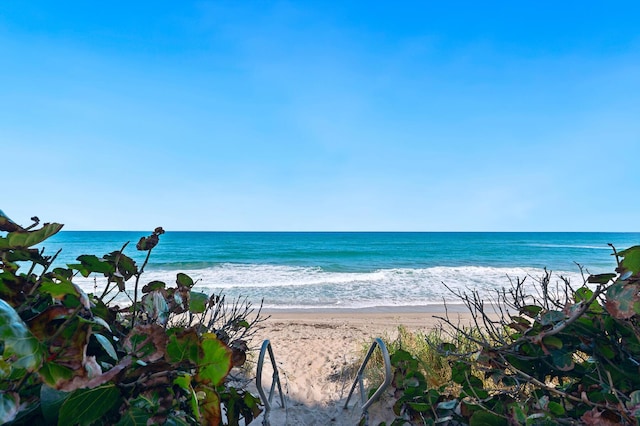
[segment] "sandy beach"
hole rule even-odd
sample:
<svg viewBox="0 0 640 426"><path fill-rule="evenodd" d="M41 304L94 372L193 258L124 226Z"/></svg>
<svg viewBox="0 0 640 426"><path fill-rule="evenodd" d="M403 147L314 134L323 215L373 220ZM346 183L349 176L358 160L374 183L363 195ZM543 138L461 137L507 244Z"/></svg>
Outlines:
<svg viewBox="0 0 640 426"><path fill-rule="evenodd" d="M399 325L414 331L428 331L442 322L434 316L444 316L444 309L440 305L399 310L380 308L376 310L296 311L271 311L265 313L271 317L263 323L263 327L252 342L259 347L264 338L271 342L279 372L287 405L286 409L281 408L277 393L273 400L273 409L269 416L272 425L355 425L360 419L360 396L358 392L353 396L347 410L343 408L358 366L353 367L376 337L386 336L392 338L397 335ZM370 425L376 425L380 422L393 420L391 392L387 392L380 402L370 408ZM449 319L466 323L473 319L463 307L448 307ZM268 393L272 372L267 364L263 371L263 383ZM262 424L262 416L251 423Z"/></svg>

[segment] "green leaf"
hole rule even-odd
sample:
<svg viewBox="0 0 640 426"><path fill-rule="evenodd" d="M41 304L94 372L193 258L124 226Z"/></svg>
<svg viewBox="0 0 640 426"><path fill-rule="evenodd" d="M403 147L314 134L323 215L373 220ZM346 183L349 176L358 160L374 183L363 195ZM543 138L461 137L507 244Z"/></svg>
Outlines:
<svg viewBox="0 0 640 426"><path fill-rule="evenodd" d="M202 355L199 361L199 367L197 376L199 381L205 384L209 384L215 386L219 385L231 369L232 365L231 357L232 352L225 343L221 341L212 333L205 333L202 337L201 350L202 348Z"/></svg>
<svg viewBox="0 0 640 426"><path fill-rule="evenodd" d="M194 364L198 363L199 352L200 344L198 336L195 330L189 329L172 328L167 331L168 339L167 350L168 360L173 363L180 363L188 361Z"/></svg>
<svg viewBox="0 0 640 426"><path fill-rule="evenodd" d="M0 356L0 382L11 374L11 364L2 358L1 354Z"/></svg>
<svg viewBox="0 0 640 426"><path fill-rule="evenodd" d="M526 416L522 408L518 405L514 403L511 407L511 411L514 419L517 423L522 425L526 424Z"/></svg>
<svg viewBox="0 0 640 426"><path fill-rule="evenodd" d="M42 256L38 250L34 248L27 248L23 249L15 249L5 253L5 259L10 262L18 262L22 261L27 262L33 262L42 266L48 265L48 261L46 257Z"/></svg>
<svg viewBox="0 0 640 426"><path fill-rule="evenodd" d="M8 360L10 359L13 368L24 369L32 372L38 369L42 364L44 357L44 350L41 344L38 340L31 332L27 326L12 307L0 298L0 341L4 342L4 349L3 358Z"/></svg>
<svg viewBox="0 0 640 426"><path fill-rule="evenodd" d="M70 394L69 392L59 391L50 387L43 383L40 390L40 404L43 415L48 424L56 424L58 420L60 408Z"/></svg>
<svg viewBox="0 0 640 426"><path fill-rule="evenodd" d="M593 291L587 287L582 287L577 289L574 295L575 302L586 302L591 299L593 295ZM599 304L597 300L594 300L589 307L589 311L596 313L601 313L604 311L603 307ZM614 274L600 274L603 275L616 275Z"/></svg>
<svg viewBox="0 0 640 426"><path fill-rule="evenodd" d="M106 275L115 272L114 266L109 263L100 259L94 255L80 255L77 259L89 272L94 273L102 273Z"/></svg>
<svg viewBox="0 0 640 426"><path fill-rule="evenodd" d="M577 289L574 295L575 301L578 302L588 301L593 295L593 291L587 287L582 287L578 289Z"/></svg>
<svg viewBox="0 0 640 426"><path fill-rule="evenodd" d="M90 275L90 272L84 265L80 264L67 264L67 267L73 270L76 270L80 272L82 276L86 278Z"/></svg>
<svg viewBox="0 0 640 426"><path fill-rule="evenodd" d="M192 377L188 374L184 374L180 376L179 376L174 379L174 384L179 386L183 389L188 391L191 387L191 381Z"/></svg>
<svg viewBox="0 0 640 426"><path fill-rule="evenodd" d="M182 273L178 273L176 283L180 286L191 288L194 284L194 283L193 279L186 274Z"/></svg>
<svg viewBox="0 0 640 426"><path fill-rule="evenodd" d="M448 342L443 342L440 346L440 348L439 349L444 352L452 352L452 353L456 352L457 348L455 344Z"/></svg>
<svg viewBox="0 0 640 426"><path fill-rule="evenodd" d="M246 320L244 319L240 319L242 320L236 320L233 324L234 327L239 328L243 328L247 329L250 327L250 323Z"/></svg>
<svg viewBox="0 0 640 426"><path fill-rule="evenodd" d="M116 406L120 400L120 392L114 384L108 384L91 389L80 389L73 392L63 403L60 412L58 425L65 425L78 424L81 425L89 425L98 420Z"/></svg>
<svg viewBox="0 0 640 426"><path fill-rule="evenodd" d="M73 276L73 271L67 268L55 267L52 272L57 279L64 280L62 279L70 280Z"/></svg>
<svg viewBox="0 0 640 426"><path fill-rule="evenodd" d="M605 343L603 344L599 344L598 347L599 352L600 351L601 355L608 359L613 359L615 356L615 352L612 348L611 345Z"/></svg>
<svg viewBox="0 0 640 426"><path fill-rule="evenodd" d="M451 372L453 382L459 384L464 384L468 375L470 374L470 370L469 366L465 363L461 361L457 361L452 365Z"/></svg>
<svg viewBox="0 0 640 426"><path fill-rule="evenodd" d="M202 313L205 311L206 307L209 297L205 293L190 291L189 311L192 313Z"/></svg>
<svg viewBox="0 0 640 426"><path fill-rule="evenodd" d="M519 314L525 314L531 318L535 318L542 310L542 308L538 306L534 305L527 305L520 308Z"/></svg>
<svg viewBox="0 0 640 426"><path fill-rule="evenodd" d="M549 325L554 325L559 322L565 320L566 316L563 312L559 311L552 311L554 310L543 313L539 320L540 324L544 326Z"/></svg>
<svg viewBox="0 0 640 426"><path fill-rule="evenodd" d="M565 410L563 406L557 402L551 401L548 404L547 409L548 407L549 412L555 416L562 416L565 414Z"/></svg>
<svg viewBox="0 0 640 426"><path fill-rule="evenodd" d="M18 394L13 392L0 392L0 424L8 423L14 420L16 416L19 411L20 403L20 398Z"/></svg>
<svg viewBox="0 0 640 426"><path fill-rule="evenodd" d="M624 259L620 262L620 273L630 272L634 275L640 274L640 245L636 245L617 253Z"/></svg>
<svg viewBox="0 0 640 426"><path fill-rule="evenodd" d="M198 421L200 418L200 414L198 404L198 400L195 391L191 385L192 378L189 374L185 374L174 379L174 384L179 386L185 391L189 394L189 401L192 411Z"/></svg>
<svg viewBox="0 0 640 426"><path fill-rule="evenodd" d="M547 336L543 337L542 342L548 349L560 349L563 347L563 343L561 339L555 336Z"/></svg>
<svg viewBox="0 0 640 426"><path fill-rule="evenodd" d="M136 407L129 407L122 415L121 419L115 426L147 426L151 418L151 414L140 408Z"/></svg>
<svg viewBox="0 0 640 426"><path fill-rule="evenodd" d="M489 412L483 411L476 411L471 417L469 421L469 426L505 426L508 424L506 419Z"/></svg>
<svg viewBox="0 0 640 426"><path fill-rule="evenodd" d="M179 411L177 415L172 413L168 415L165 424L164 422L164 426L189 426L193 425L193 423L185 419Z"/></svg>
<svg viewBox="0 0 640 426"><path fill-rule="evenodd" d="M518 316L509 316L512 321L512 322L508 324L512 329L518 331L523 332L529 329L531 326L530 320L528 320L525 318Z"/></svg>
<svg viewBox="0 0 640 426"><path fill-rule="evenodd" d="M20 231L10 232L6 237L0 239L0 249L6 249L27 248L38 244L60 231L63 226L62 224L54 223L47 224L44 224L42 228L34 231Z"/></svg>
<svg viewBox="0 0 640 426"><path fill-rule="evenodd" d="M589 276L587 280L588 283L603 284L607 284L608 282L616 277L616 274L612 273L602 273L604 274L593 275Z"/></svg>
<svg viewBox="0 0 640 426"><path fill-rule="evenodd" d="M143 286L142 291L144 293L148 293L152 291L157 290L165 289L166 285L164 282L160 281L153 281Z"/></svg>
<svg viewBox="0 0 640 426"><path fill-rule="evenodd" d="M430 411L431 407L431 404L413 402L409 402L408 405L410 407L414 410L420 412L426 412Z"/></svg>
<svg viewBox="0 0 640 426"><path fill-rule="evenodd" d="M484 384L481 379L473 375L468 375L466 380L463 384L463 388L467 391L469 395L476 395L482 398L486 393L483 388Z"/></svg>
<svg viewBox="0 0 640 426"><path fill-rule="evenodd" d="M114 251L104 256L105 260L106 260L114 264L117 268L117 270L121 276L120 278L125 281L129 279L137 273L137 266L134 260L120 251ZM115 280L116 277L111 277ZM122 287L120 291L123 291Z"/></svg>
<svg viewBox="0 0 640 426"><path fill-rule="evenodd" d="M390 360L393 365L396 365L401 362L414 361L415 361L414 357L407 351L403 349L397 349L391 356Z"/></svg>
<svg viewBox="0 0 640 426"><path fill-rule="evenodd" d="M260 407L261 402L260 399L254 396L250 392L245 392L243 399L246 409L244 416L249 421L256 418L263 411Z"/></svg>
<svg viewBox="0 0 640 426"><path fill-rule="evenodd" d="M61 300L68 294L80 297L80 295L75 287L71 281L66 280L62 280L58 283L47 280L41 284L40 289L41 292L51 295L54 299Z"/></svg>
<svg viewBox="0 0 640 426"><path fill-rule="evenodd" d="M95 333L91 335L94 336L98 342L105 350L110 357L116 361L118 361L117 353L116 353L115 349L112 344L108 339L108 338L101 334Z"/></svg>
<svg viewBox="0 0 640 426"><path fill-rule="evenodd" d="M565 371L569 371L573 369L575 365L572 354L570 352L558 351L552 351L551 356L553 363L558 370Z"/></svg>
<svg viewBox="0 0 640 426"><path fill-rule="evenodd" d="M63 383L71 379L74 373L75 372L67 367L62 366L53 362L45 362L38 372L44 383L54 388L56 388Z"/></svg>

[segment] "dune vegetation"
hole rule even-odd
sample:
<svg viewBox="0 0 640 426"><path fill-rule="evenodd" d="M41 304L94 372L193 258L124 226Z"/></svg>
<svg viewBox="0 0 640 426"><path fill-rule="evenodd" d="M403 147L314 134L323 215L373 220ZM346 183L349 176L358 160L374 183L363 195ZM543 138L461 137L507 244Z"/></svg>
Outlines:
<svg viewBox="0 0 640 426"><path fill-rule="evenodd" d="M500 291L492 301L481 300L478 294L458 294L476 320L473 327L462 327L445 315L441 327L426 334L416 334L401 329L397 339L388 342L394 374L393 383L397 399L393 408L397 419L391 425L456 424L485 425L539 425L543 424L636 425L640 419L640 245L618 252L612 247L617 263L616 272L585 276L584 282L575 287L568 279L559 276L555 283L551 271L536 280L536 294L525 293L525 279L518 279L507 289Z"/></svg>
<svg viewBox="0 0 640 426"><path fill-rule="evenodd" d="M265 319L245 299L227 302L222 295L208 295L193 291L194 280L179 272L173 285L158 281L146 282L143 277L150 255L164 231L160 227L137 242L136 249L146 253L144 262L139 265L125 253L127 245L99 257L93 254L81 255L75 264L52 268L56 255L47 255L34 247L59 231L63 226L54 222L41 225L36 217L32 226L23 228L0 213L0 424L121 425L165 424L169 425L220 424L237 425L242 420L249 422L261 412L261 401L245 390L241 382L229 380L232 369L244 365L249 341L258 323ZM96 277L95 293L86 293L76 282L76 277ZM122 306L111 302L116 294L126 299Z"/></svg>

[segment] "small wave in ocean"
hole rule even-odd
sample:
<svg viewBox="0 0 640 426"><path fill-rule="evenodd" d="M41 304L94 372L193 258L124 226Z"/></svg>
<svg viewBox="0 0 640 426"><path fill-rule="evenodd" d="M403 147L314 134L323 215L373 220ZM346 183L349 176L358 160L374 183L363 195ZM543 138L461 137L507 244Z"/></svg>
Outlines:
<svg viewBox="0 0 640 426"><path fill-rule="evenodd" d="M231 298L246 297L255 304L265 301L265 308L362 308L378 306L407 306L449 303L461 303L454 293L477 291L486 301L495 298L496 291L510 286L510 279L525 278L529 291L534 292L535 281L543 275L544 270L536 268L504 268L473 266L458 267L404 268L381 269L370 272L329 272L317 267L305 267L253 264L222 264L215 267L183 271L195 280L194 290L212 294L222 293ZM170 286L175 284L177 270L157 270L144 274L144 283L155 280L164 281ZM559 280L561 274L577 285L582 285L582 276L577 272L554 273L554 279ZM96 280L86 278L82 284L86 291L93 291L96 281L100 286L100 278Z"/></svg>
<svg viewBox="0 0 640 426"><path fill-rule="evenodd" d="M144 282L159 280L173 286L178 271L188 273L196 281L195 290L209 294L222 292L230 298L243 297L272 308L358 308L378 306L402 306L427 305L459 302L452 292L476 291L484 298L491 298L499 289L510 286L509 279L528 277L525 282L532 285L544 272L545 267L570 278L575 286L583 283L578 265L583 265L588 273L613 272L616 263L608 243L612 243L620 250L640 243L640 233L396 233L304 232L300 233L256 232L168 232L162 236L145 269ZM145 233L131 232L112 232L70 231L57 234L45 244L49 254L62 248L56 267L75 262L78 255L90 253L99 255L119 249L126 241L131 241L125 252L141 265L147 253L135 250L135 241ZM93 278L82 280L88 291L94 291ZM105 285L96 277L97 292Z"/></svg>

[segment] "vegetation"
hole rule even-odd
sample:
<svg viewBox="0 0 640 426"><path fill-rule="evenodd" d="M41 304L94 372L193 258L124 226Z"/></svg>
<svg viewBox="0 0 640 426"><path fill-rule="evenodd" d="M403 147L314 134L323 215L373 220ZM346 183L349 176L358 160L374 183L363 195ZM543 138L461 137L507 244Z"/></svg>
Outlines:
<svg viewBox="0 0 640 426"><path fill-rule="evenodd" d="M442 354L438 349L445 343L450 343L453 338L443 332L441 328L433 329L426 333L420 332L413 332L402 325L398 327L396 337L392 339L387 336L381 337L389 353L397 357L399 353L408 353L415 361L415 369L424 376L428 388L437 388L449 384L451 379L451 370L447 356ZM381 351L374 351L365 372L364 381L368 394L372 394L384 380L384 363ZM370 347L370 342L364 342L361 351L361 357L356 363L355 368L361 364ZM395 364L397 373L399 365ZM465 340L460 336L460 341Z"/></svg>
<svg viewBox="0 0 640 426"><path fill-rule="evenodd" d="M232 368L245 363L248 340L262 319L245 299L228 304L222 295L209 296L192 290L194 282L187 274L177 273L174 287L159 281L145 282L141 279L150 256L164 231L160 228L137 242L136 249L147 253L141 266L123 252L127 246L100 257L90 254L78 257L78 263L54 268L55 257L33 248L59 231L63 226L54 222L41 225L36 217L31 226L24 228L13 222L0 211L0 424L127 425L167 424L171 425L222 424L237 425L243 418L247 424L260 413L260 401L242 388L233 387L228 380ZM76 284L78 276L94 278L105 286L88 295ZM121 307L108 302L118 294L129 299L127 306Z"/></svg>
<svg viewBox="0 0 640 426"><path fill-rule="evenodd" d="M573 288L569 280L561 277L559 282L554 284L548 271L537 282L538 295L525 294L524 280L517 280L510 289L498 292L492 311L476 294L458 294L475 318L474 332L461 328L447 317L442 318L451 336L430 346L449 361L451 383L441 385L430 380L422 362L404 347L392 353L397 401L394 408L397 417L393 425L418 424L525 425L564 424L604 425L634 425L640 422L640 245L620 252L613 251L618 263L615 273L588 276L579 288Z"/></svg>

